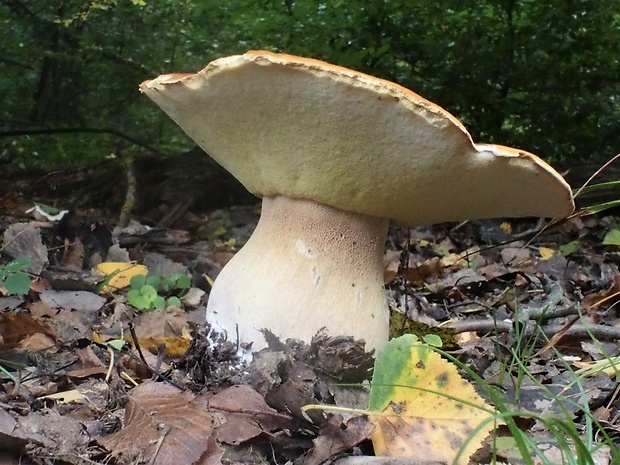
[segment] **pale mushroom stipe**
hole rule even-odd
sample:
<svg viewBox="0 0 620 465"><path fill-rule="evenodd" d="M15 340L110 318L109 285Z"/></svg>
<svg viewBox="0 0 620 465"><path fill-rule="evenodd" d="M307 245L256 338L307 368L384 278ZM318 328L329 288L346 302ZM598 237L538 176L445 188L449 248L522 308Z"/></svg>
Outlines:
<svg viewBox="0 0 620 465"><path fill-rule="evenodd" d="M497 145L475 144L462 124L445 110L397 84L321 61L263 51L251 51L243 55L217 59L197 74L170 74L142 83L139 89L164 110L198 145L243 183L248 190L263 199L261 218L252 237L218 275L208 301L207 320L215 329L226 332L232 341L252 342L253 351L265 347L264 327L282 339L297 338L308 342L323 327L331 334L365 339L367 349L380 349L388 340L389 313L383 283L383 253L389 225L406 226L486 218L526 216L564 218L574 210L570 187L552 167L531 153Z"/></svg>

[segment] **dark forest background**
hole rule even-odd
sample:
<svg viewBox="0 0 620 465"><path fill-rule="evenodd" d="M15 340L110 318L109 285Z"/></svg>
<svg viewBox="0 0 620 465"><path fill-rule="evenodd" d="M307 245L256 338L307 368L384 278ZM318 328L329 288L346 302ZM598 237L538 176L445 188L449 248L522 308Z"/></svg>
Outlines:
<svg viewBox="0 0 620 465"><path fill-rule="evenodd" d="M170 120L137 90L140 82L166 72L195 72L215 58L261 48L322 59L400 83L440 105L462 120L477 141L494 142L523 148L552 161L606 160L620 151L620 0L439 0L431 2L419 0L229 0L98 0L0 0L0 170L22 167L49 168L97 160L113 155L180 154L193 145Z"/></svg>

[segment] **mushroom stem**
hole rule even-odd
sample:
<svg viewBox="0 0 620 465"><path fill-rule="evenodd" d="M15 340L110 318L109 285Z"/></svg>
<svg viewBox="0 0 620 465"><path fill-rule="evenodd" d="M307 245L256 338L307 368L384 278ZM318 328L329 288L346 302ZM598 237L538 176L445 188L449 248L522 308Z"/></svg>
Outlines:
<svg viewBox="0 0 620 465"><path fill-rule="evenodd" d="M253 343L252 350L259 350L267 345L260 329L268 329L281 339L296 338L309 342L316 333L324 328L332 335L346 335L365 340L367 350L381 348L388 340L389 313L383 283L383 256L389 220L344 211L308 200L300 200L277 196L263 198L261 217L253 234L246 244L223 269L217 278L209 298L207 310L207 320L217 332L225 332L230 340L238 339L242 343Z"/></svg>

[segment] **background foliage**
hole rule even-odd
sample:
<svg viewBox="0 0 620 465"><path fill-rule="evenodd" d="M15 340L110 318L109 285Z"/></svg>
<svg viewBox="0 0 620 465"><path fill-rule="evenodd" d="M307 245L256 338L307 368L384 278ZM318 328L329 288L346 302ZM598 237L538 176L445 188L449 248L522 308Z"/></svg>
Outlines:
<svg viewBox="0 0 620 465"><path fill-rule="evenodd" d="M167 118L136 90L140 81L171 71L196 71L215 58L259 48L314 57L396 81L446 108L465 123L475 140L515 145L550 159L605 159L620 151L620 0L439 0L432 2L417 0L295 0L96 0L0 0L0 167L60 165L105 157L111 154L153 152L178 153L192 144Z"/></svg>

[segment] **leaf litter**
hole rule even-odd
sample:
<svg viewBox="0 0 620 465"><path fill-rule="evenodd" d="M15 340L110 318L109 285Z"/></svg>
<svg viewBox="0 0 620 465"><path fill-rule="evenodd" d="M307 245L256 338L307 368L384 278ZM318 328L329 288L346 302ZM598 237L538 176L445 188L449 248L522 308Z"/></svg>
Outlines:
<svg viewBox="0 0 620 465"><path fill-rule="evenodd" d="M210 224L209 214L185 213L170 230L135 227L113 247L105 211L76 209L57 222L31 220L24 205L2 213L3 244L1 265L26 256L32 261L30 293L22 296L0 291L0 380L0 450L35 463L276 463L317 464L373 455L370 438L379 434L368 417L301 411L304 405L318 403L366 409L372 364L358 341L319 335L312 345L274 341L246 367L239 365L232 343L208 344L203 312L211 283L223 265L247 239L247 225L256 224L256 207L219 210ZM394 332L411 331L421 337L430 331L444 337L444 347L488 382L504 389L504 400L523 412L554 416L568 411L578 425L584 421L583 405L594 411L608 434L620 436L620 406L614 361L620 356L618 298L620 251L614 242L615 218L601 215L575 219L538 237L503 243L533 226L533 221L485 221L392 231L385 258L385 278L392 312L401 316ZM105 261L118 261L161 267L161 273L186 273L192 280L192 289L180 295L182 305L141 313L128 304L125 289L99 294L105 280L91 271ZM539 423L523 420L523 428L552 454L558 450ZM520 463L510 443L498 452L506 463ZM409 400L395 399L385 407L393 413L406 411ZM490 462L488 444L473 457L480 464ZM499 439L509 436L501 426L493 434ZM609 463L609 455L602 450L597 463ZM529 377L523 378L519 370L527 366ZM581 369L578 385L571 373Z"/></svg>

